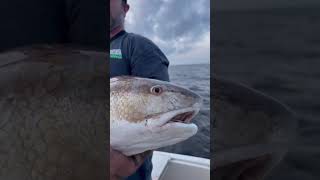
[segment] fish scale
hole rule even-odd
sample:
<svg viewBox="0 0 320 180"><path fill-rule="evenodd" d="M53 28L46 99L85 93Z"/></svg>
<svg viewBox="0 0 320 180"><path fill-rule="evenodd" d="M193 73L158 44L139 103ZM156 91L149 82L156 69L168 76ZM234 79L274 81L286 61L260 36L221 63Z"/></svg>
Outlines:
<svg viewBox="0 0 320 180"><path fill-rule="evenodd" d="M0 53L0 180L48 180L52 179L69 180L108 179L107 169L108 145L108 134L106 130L108 126L106 117L109 117L107 101L107 74L108 69L105 52L101 52L84 48L69 47L61 45L37 45L14 49Z"/></svg>

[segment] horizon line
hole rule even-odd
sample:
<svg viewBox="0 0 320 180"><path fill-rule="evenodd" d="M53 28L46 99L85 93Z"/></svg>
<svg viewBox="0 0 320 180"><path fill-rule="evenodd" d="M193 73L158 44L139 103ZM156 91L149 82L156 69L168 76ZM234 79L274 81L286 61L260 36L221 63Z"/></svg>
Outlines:
<svg viewBox="0 0 320 180"><path fill-rule="evenodd" d="M183 65L209 65L212 63L208 62L210 63L193 63L179 64L170 64L170 66L174 66Z"/></svg>

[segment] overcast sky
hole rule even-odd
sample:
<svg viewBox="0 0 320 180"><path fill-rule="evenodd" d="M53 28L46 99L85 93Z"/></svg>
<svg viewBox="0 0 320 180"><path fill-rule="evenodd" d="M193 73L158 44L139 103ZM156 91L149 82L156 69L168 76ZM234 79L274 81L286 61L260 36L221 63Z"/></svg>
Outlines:
<svg viewBox="0 0 320 180"><path fill-rule="evenodd" d="M150 39L158 45L167 56L171 64L189 64L210 63L210 0L127 0L131 7L126 20L126 31L140 34Z"/></svg>

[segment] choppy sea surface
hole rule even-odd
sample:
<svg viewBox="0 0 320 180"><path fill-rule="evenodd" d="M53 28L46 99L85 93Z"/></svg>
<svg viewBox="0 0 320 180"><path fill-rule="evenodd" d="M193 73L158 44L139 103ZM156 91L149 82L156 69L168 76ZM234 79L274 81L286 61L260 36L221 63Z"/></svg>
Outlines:
<svg viewBox="0 0 320 180"><path fill-rule="evenodd" d="M291 147L282 162L276 167L267 180L316 180L320 179L320 140L320 71L320 6L311 8L283 8L259 10L217 12L215 17L219 17L219 21L214 21L213 26L217 28L214 33L215 41L211 47L214 48L215 55L213 60L215 64L215 74L234 81L240 82L269 95L288 105L300 116L299 121L298 136L296 140L295 145Z"/></svg>
<svg viewBox="0 0 320 180"><path fill-rule="evenodd" d="M193 122L198 126L198 133L194 136L187 140L178 144L160 149L160 150L169 152L182 154L195 156L200 157L210 158L210 69L209 64L198 64L194 65L176 65L170 66L169 71L170 77L170 81L176 84L187 88L199 94L203 99L203 105L198 115L194 118Z"/></svg>

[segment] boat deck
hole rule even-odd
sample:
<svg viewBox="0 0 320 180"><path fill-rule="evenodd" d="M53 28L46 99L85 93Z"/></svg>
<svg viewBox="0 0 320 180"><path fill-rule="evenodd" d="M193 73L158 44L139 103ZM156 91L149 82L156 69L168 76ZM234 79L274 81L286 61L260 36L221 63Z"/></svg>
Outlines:
<svg viewBox="0 0 320 180"><path fill-rule="evenodd" d="M152 158L153 166L152 179L155 180L173 180L171 179L178 180L210 180L210 160L203 158L184 155L155 151L153 154L153 160Z"/></svg>

